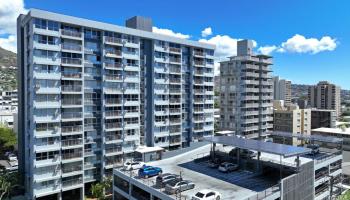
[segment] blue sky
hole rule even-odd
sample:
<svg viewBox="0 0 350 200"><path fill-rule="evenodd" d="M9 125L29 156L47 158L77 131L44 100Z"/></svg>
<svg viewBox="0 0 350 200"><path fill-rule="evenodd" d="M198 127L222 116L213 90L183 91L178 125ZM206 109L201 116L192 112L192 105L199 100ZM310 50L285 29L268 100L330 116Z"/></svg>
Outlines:
<svg viewBox="0 0 350 200"><path fill-rule="evenodd" d="M339 85L345 89L350 89L350 68L349 64L350 52L350 1L343 1L313 0L295 0L291 1L271 0L239 0L233 1L225 0L205 1L207 0L197 1L182 0L172 1L157 0L113 1L101 0L97 1L83 0L24 0L24 9L37 8L120 25L124 25L124 20L135 15L151 17L154 24L162 33L175 32L182 37L189 35L189 39L196 40L202 39L218 45L217 59L220 60L235 53L235 40L246 38L256 40L257 48L269 46L273 51L269 52L274 58L274 73L295 83L314 84L321 80L328 80ZM13 33L1 31L1 18L0 21L0 47L15 43L6 44ZM211 28L211 34L205 37L200 34L207 27ZM0 0L4 1L15 2L22 0ZM0 14L2 8L0 2ZM19 8L15 7L18 13Z"/></svg>

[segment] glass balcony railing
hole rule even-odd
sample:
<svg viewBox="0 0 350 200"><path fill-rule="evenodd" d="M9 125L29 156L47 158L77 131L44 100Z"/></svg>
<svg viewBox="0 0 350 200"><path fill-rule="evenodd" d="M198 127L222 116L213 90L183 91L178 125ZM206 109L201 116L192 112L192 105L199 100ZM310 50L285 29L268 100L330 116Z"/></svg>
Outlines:
<svg viewBox="0 0 350 200"><path fill-rule="evenodd" d="M82 118L82 116L83 116L81 112L72 112L70 113L64 112L61 114L61 118L64 119L69 119Z"/></svg>
<svg viewBox="0 0 350 200"><path fill-rule="evenodd" d="M62 77L65 78L76 78L80 79L82 77L82 73L80 72L76 72L62 71Z"/></svg>
<svg viewBox="0 0 350 200"><path fill-rule="evenodd" d="M82 152L78 152L76 153L72 153L62 154L62 159L65 160L71 159L78 158L82 157Z"/></svg>
<svg viewBox="0 0 350 200"><path fill-rule="evenodd" d="M61 132L64 133L79 132L81 132L83 129L82 125L78 125L76 126L65 126L61 127Z"/></svg>
<svg viewBox="0 0 350 200"><path fill-rule="evenodd" d="M62 49L69 50L77 51L81 51L82 50L82 46L80 45L72 44L62 43Z"/></svg>
<svg viewBox="0 0 350 200"><path fill-rule="evenodd" d="M81 65L82 63L82 59L80 58L72 58L62 57L61 60L62 63L65 64L70 64Z"/></svg>
<svg viewBox="0 0 350 200"><path fill-rule="evenodd" d="M67 92L81 92L82 90L82 86L80 85L62 85L61 88L62 86L62 91Z"/></svg>
<svg viewBox="0 0 350 200"><path fill-rule="evenodd" d="M74 139L62 140L61 143L63 147L73 146L80 145L84 142L83 141L81 138L76 138L78 139Z"/></svg>
<svg viewBox="0 0 350 200"><path fill-rule="evenodd" d="M121 44L123 43L121 38L113 37L105 36L105 41L110 43Z"/></svg>
<svg viewBox="0 0 350 200"><path fill-rule="evenodd" d="M62 29L61 32L62 35L73 37L80 37L82 36L81 32L72 30L68 30Z"/></svg>
<svg viewBox="0 0 350 200"><path fill-rule="evenodd" d="M83 182L82 178L79 178L77 179L62 181L62 186L63 188L70 187L77 185L84 183Z"/></svg>

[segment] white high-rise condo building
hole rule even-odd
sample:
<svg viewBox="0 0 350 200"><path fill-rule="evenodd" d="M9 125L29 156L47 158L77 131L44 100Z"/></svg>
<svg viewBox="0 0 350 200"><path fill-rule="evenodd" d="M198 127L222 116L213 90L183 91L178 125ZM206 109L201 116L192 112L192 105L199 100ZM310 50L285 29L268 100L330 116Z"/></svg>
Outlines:
<svg viewBox="0 0 350 200"><path fill-rule="evenodd" d="M94 181L99 181L112 174L112 168L133 155L134 150L141 144L149 146L159 146L170 150L184 147L206 135L212 135L214 130L213 106L214 46L206 44L153 33L151 19L139 17L130 18L124 27L33 9L26 15L19 15L17 23L18 48L19 138L19 168L28 199L83 199L84 195Z"/></svg>
<svg viewBox="0 0 350 200"><path fill-rule="evenodd" d="M273 114L273 92L271 74L272 57L265 55L255 55L253 52L253 42L249 40L238 41L237 48L237 56L230 57L229 61L220 62L220 89L221 95L220 99L221 113L221 129L234 131L240 135L245 135L248 137L256 137L260 136L266 132L272 130Z"/></svg>
<svg viewBox="0 0 350 200"><path fill-rule="evenodd" d="M330 83L326 81L320 81L317 85L309 87L308 95L309 105L313 108L322 109L335 110L338 118L341 114L341 103L340 94L341 88L338 86L334 84Z"/></svg>

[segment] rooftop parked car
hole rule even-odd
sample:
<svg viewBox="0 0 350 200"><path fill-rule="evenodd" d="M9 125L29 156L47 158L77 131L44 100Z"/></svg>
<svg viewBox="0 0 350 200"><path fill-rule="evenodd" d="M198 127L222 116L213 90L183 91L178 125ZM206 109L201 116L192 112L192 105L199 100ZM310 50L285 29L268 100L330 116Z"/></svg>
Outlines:
<svg viewBox="0 0 350 200"><path fill-rule="evenodd" d="M139 177L146 178L153 176L154 176L158 175L162 173L162 169L158 167L149 166L143 165L145 166L141 166L143 167L139 169L138 173Z"/></svg>
<svg viewBox="0 0 350 200"><path fill-rule="evenodd" d="M220 165L218 169L219 171L224 172L229 172L234 171L238 169L238 165L236 164L231 163L227 162L225 162L221 164Z"/></svg>
<svg viewBox="0 0 350 200"><path fill-rule="evenodd" d="M192 198L192 200L220 200L221 198L221 194L218 192L208 189L203 189L205 190L202 190L196 193Z"/></svg>
<svg viewBox="0 0 350 200"><path fill-rule="evenodd" d="M179 175L175 174L167 173L163 173L165 174L161 174L157 176L156 181L156 186L159 187L165 187L166 184L171 182L172 181L181 181L182 179Z"/></svg>
<svg viewBox="0 0 350 200"><path fill-rule="evenodd" d="M314 155L319 153L319 145L317 144L309 144L308 143L307 148L310 148L312 150L311 153L308 153Z"/></svg>
<svg viewBox="0 0 350 200"><path fill-rule="evenodd" d="M242 149L240 153L241 157L246 158L252 158L258 155L257 154L257 153L253 151L244 149Z"/></svg>
<svg viewBox="0 0 350 200"><path fill-rule="evenodd" d="M181 192L187 190L193 189L195 186L196 185L192 182L188 180L176 181L176 180L171 182L165 185L165 191L170 194L173 194Z"/></svg>
<svg viewBox="0 0 350 200"><path fill-rule="evenodd" d="M213 168L218 168L218 167L220 163L219 159L215 159L213 160L209 160L208 163L208 167Z"/></svg>
<svg viewBox="0 0 350 200"><path fill-rule="evenodd" d="M141 167L145 165L145 163L144 162L134 161L126 161L124 164L124 169L127 170L133 170L143 168Z"/></svg>

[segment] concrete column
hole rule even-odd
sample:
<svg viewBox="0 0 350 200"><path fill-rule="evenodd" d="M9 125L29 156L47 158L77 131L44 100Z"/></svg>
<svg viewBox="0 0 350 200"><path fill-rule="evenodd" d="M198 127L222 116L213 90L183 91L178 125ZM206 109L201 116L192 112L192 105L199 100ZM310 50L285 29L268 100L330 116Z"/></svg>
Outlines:
<svg viewBox="0 0 350 200"><path fill-rule="evenodd" d="M84 200L85 190L84 192L84 188L83 186L80 190L80 199L83 200Z"/></svg>
<svg viewBox="0 0 350 200"><path fill-rule="evenodd" d="M57 196L57 200L62 200L62 193L58 193Z"/></svg>

